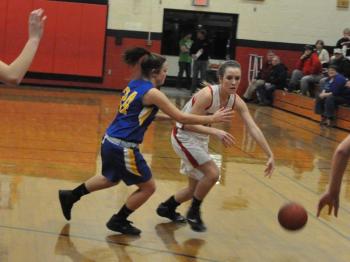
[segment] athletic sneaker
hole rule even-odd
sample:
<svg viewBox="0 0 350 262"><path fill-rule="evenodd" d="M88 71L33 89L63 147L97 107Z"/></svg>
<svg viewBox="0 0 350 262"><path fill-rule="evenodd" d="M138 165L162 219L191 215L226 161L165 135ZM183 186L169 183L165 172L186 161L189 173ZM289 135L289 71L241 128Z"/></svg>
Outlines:
<svg viewBox="0 0 350 262"><path fill-rule="evenodd" d="M156 210L156 211L159 216L167 218L173 221L173 222L180 223L186 223L186 218L181 215L181 214L177 212L176 213L174 209L171 209L167 206L163 204L165 203L161 203Z"/></svg>
<svg viewBox="0 0 350 262"><path fill-rule="evenodd" d="M71 210L75 202L77 202L80 198L72 194L72 190L59 190L59 198L61 206L61 207L64 217L68 220L72 219L71 218Z"/></svg>
<svg viewBox="0 0 350 262"><path fill-rule="evenodd" d="M107 223L106 225L108 229L112 230L113 231L119 232L123 234L132 235L139 235L141 232L141 230L131 225L134 222L132 222L128 220L118 218L116 215L113 215Z"/></svg>
<svg viewBox="0 0 350 262"><path fill-rule="evenodd" d="M194 212L193 212L190 210L189 210L186 217L187 219L187 221L190 225L192 230L193 230L197 232L205 232L207 228L206 227L203 222L200 216L200 213Z"/></svg>

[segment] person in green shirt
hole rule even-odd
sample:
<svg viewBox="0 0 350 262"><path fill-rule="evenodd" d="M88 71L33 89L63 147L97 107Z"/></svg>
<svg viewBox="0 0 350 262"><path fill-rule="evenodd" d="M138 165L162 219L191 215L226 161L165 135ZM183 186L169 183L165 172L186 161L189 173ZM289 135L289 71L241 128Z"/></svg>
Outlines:
<svg viewBox="0 0 350 262"><path fill-rule="evenodd" d="M179 59L179 71L177 79L177 83L176 86L181 88L182 84L182 77L184 72L186 72L186 87L187 89L190 85L191 81L191 68L192 58L190 54L190 49L193 43L192 38L192 33L188 33L180 40L179 45L180 50Z"/></svg>

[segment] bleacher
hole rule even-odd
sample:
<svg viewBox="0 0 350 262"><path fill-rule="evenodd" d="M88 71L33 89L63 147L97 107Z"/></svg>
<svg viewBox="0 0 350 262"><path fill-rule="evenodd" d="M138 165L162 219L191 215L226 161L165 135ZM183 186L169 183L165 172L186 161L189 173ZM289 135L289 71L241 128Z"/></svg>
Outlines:
<svg viewBox="0 0 350 262"><path fill-rule="evenodd" d="M297 94L293 93L289 93L281 90L276 90L274 93L274 99L273 106L280 109L302 116L319 122L321 118L320 115L315 114L314 111L315 99ZM346 107L340 106L337 112L336 127L341 128L346 130L350 130L350 108Z"/></svg>

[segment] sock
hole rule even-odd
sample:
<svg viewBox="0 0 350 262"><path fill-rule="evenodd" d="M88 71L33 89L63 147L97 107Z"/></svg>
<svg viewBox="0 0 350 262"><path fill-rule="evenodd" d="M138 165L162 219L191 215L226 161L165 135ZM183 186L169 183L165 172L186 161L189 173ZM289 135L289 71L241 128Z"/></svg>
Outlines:
<svg viewBox="0 0 350 262"><path fill-rule="evenodd" d="M83 184L80 185L74 189L73 188L72 194L78 198L80 199L83 196L90 193L85 186L84 182Z"/></svg>
<svg viewBox="0 0 350 262"><path fill-rule="evenodd" d="M200 200L195 197L193 197L192 203L190 209L191 211L198 212L200 208L200 206L202 202L202 200Z"/></svg>
<svg viewBox="0 0 350 262"><path fill-rule="evenodd" d="M132 210L126 207L125 203L121 209L120 209L116 215L119 219L126 220L128 216L134 212L134 210Z"/></svg>
<svg viewBox="0 0 350 262"><path fill-rule="evenodd" d="M172 209L176 209L181 203L177 202L175 199L174 195L172 196L167 200L164 202L164 206L165 205Z"/></svg>

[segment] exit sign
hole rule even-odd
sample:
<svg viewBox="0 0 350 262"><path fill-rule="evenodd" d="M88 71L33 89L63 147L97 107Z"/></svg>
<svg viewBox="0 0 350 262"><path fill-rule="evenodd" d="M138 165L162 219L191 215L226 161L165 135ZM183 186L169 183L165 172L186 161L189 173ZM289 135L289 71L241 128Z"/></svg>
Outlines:
<svg viewBox="0 0 350 262"><path fill-rule="evenodd" d="M193 6L208 6L209 4L209 0L193 0Z"/></svg>

